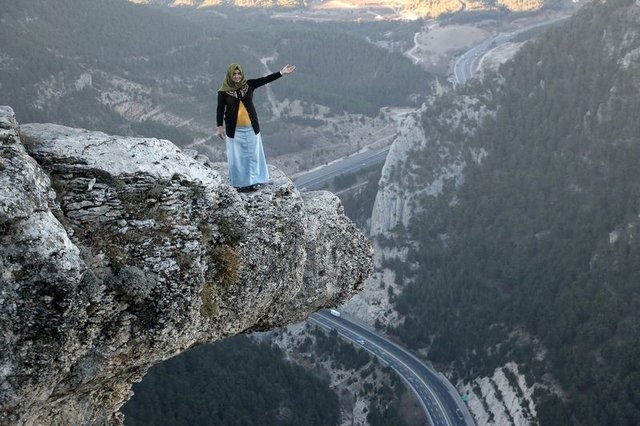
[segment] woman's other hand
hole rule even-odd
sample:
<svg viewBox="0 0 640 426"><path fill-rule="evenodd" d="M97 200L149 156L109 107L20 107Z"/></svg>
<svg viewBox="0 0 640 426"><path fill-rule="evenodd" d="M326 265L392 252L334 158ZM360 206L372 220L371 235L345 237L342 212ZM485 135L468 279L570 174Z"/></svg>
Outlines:
<svg viewBox="0 0 640 426"><path fill-rule="evenodd" d="M216 135L221 139L224 141L226 137L224 126L218 126L216 130Z"/></svg>
<svg viewBox="0 0 640 426"><path fill-rule="evenodd" d="M280 72L283 76L291 73L295 71L296 67L295 65L290 65L288 64L284 66Z"/></svg>

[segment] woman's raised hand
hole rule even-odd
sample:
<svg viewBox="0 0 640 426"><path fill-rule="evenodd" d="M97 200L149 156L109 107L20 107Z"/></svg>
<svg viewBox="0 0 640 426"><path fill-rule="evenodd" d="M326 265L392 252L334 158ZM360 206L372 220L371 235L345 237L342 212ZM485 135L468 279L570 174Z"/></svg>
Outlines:
<svg viewBox="0 0 640 426"><path fill-rule="evenodd" d="M290 65L288 64L284 66L280 72L283 76L291 73L295 71L296 67L295 65Z"/></svg>

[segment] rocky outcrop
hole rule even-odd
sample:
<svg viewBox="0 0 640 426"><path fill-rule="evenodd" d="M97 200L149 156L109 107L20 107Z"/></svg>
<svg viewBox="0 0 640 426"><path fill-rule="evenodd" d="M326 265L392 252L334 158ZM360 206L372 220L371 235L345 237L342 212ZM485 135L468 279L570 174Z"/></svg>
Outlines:
<svg viewBox="0 0 640 426"><path fill-rule="evenodd" d="M391 298L402 291L402 287L396 279L395 272L384 265L390 261L405 262L409 246L395 242L399 230L406 229L412 219L420 215L428 220L430 208L443 197L453 206L456 202L455 190L464 182L465 170L471 162L479 165L487 154L486 149L468 146L463 139L472 134L478 123L494 112L488 110L477 98L465 96L449 97L440 96L434 98L404 119L394 140L382 170L379 186L371 216L370 234L375 244L375 272L367 282L364 290L351 299L343 308L369 324L379 323L384 326L396 326L399 318L392 305ZM451 129L456 129L456 134L449 133ZM444 103L444 108L441 103L434 107L435 102ZM404 276L405 284L410 279ZM442 111L437 115L434 110Z"/></svg>
<svg viewBox="0 0 640 426"><path fill-rule="evenodd" d="M422 206L432 204L428 201L444 196L450 197L450 202L455 204L455 196L451 195L451 190L460 186L464 181L464 171L470 161L475 164L480 164L488 152L483 148L467 146L466 139L475 132L475 128L489 115L493 114L478 98L469 96L443 97L434 98L415 113L407 117L391 147L383 169L371 219L371 236L383 235L389 237L397 226L406 227L411 219L422 212ZM436 108L443 112L433 113ZM456 134L450 130L455 128ZM433 103L438 102L437 107Z"/></svg>
<svg viewBox="0 0 640 426"><path fill-rule="evenodd" d="M379 183L380 187L375 200L371 218L371 229L370 233L374 236L391 232L398 225L406 226L412 214L411 207L411 193L404 191L398 180L394 178L399 164L405 163L411 155L410 151L424 142L424 133L419 124L418 111L405 119L400 127L399 132L390 148L388 155L382 170L382 175Z"/></svg>
<svg viewBox="0 0 640 426"><path fill-rule="evenodd" d="M326 192L300 193L283 173L272 168L273 183L252 193L240 193L226 184L225 164L211 164L206 157L183 151L165 140L120 137L50 124L17 125L11 108L0 106L0 325L2 329L0 361L0 424L122 424L119 408L129 397L131 384L140 380L150 366L196 345L249 331L271 329L303 319L313 311L342 303L361 288L371 269L371 245L344 215L338 198Z"/></svg>

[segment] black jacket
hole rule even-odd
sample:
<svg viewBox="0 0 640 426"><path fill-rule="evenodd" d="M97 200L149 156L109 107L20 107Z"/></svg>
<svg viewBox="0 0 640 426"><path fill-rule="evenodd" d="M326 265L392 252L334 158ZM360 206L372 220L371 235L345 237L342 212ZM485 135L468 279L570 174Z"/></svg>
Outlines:
<svg viewBox="0 0 640 426"><path fill-rule="evenodd" d="M253 91L257 88L276 80L283 75L277 72L260 78L247 80L248 89L243 97L239 91L236 92L239 97L234 97L226 92L218 91L217 116L217 126L222 126L224 120L226 136L234 138L240 100L242 100L248 113L251 123L253 129L256 134L260 132L258 119L255 107L253 103Z"/></svg>

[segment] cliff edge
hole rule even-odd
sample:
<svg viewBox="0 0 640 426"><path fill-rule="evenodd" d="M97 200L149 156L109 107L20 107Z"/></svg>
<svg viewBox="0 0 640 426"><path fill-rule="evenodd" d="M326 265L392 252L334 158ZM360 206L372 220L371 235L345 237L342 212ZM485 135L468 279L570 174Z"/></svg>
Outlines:
<svg viewBox="0 0 640 426"><path fill-rule="evenodd" d="M300 193L283 173L272 167L272 183L254 192L241 194L227 184L225 164L211 164L206 157L185 151L162 139L121 137L51 124L17 124L11 107L0 107L0 326L3 331L0 344L0 424L123 424L123 415L117 411L130 396L131 383L141 380L148 368L195 345L215 341L244 332L271 329L301 320L316 310L341 304L361 289L371 270L372 246L344 214L338 198L327 192Z"/></svg>

